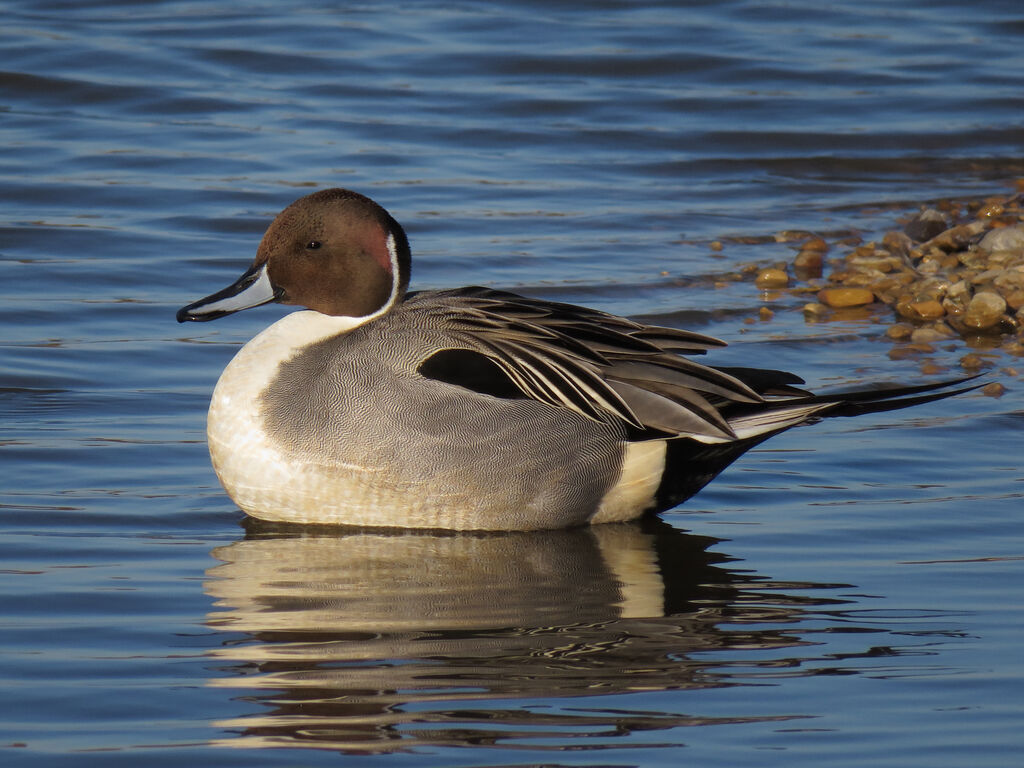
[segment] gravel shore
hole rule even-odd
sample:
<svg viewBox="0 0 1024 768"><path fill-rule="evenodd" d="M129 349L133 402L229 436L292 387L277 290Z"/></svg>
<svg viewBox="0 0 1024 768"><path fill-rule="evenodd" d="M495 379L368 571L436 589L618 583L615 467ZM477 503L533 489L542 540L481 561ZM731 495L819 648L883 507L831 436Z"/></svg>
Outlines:
<svg viewBox="0 0 1024 768"><path fill-rule="evenodd" d="M776 241L792 243L797 252L789 263L748 265L740 270L769 299L786 293L798 299L807 322L824 322L869 316L889 325L881 339L893 343L889 355L893 359L918 359L924 374L938 374L951 368L951 352L962 354L955 363L970 373L997 366L1006 376L1020 375L1013 363L1024 355L1024 179L1020 179L1014 193L968 201L944 201L924 206L879 239L866 242L854 234L833 239L808 232L783 232L773 236ZM1002 394L1002 384L989 384L988 394ZM770 320L774 312L766 307L760 312L760 320ZM711 250L720 251L721 242L714 242Z"/></svg>

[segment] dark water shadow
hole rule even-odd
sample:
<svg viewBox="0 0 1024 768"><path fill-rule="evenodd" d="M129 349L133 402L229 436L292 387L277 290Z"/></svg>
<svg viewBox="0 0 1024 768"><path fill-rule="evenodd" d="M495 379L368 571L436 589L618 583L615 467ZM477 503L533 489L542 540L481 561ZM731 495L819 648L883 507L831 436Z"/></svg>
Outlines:
<svg viewBox="0 0 1024 768"><path fill-rule="evenodd" d="M720 540L688 534L658 520L535 533L457 534L409 532L285 530L252 525L243 539L212 551L221 563L210 570L204 587L217 604L206 624L233 634L211 655L222 662L213 685L240 690L250 713L214 725L231 733L221 741L230 746L308 746L358 753L402 751L423 746L519 746L528 742L531 749L601 748L628 734L687 726L782 718L698 716L624 706L619 695L602 708L601 696L736 685L730 666L778 666L763 651L809 645L789 628L808 610L845 601L786 593L836 585L778 585L729 565L729 557L709 550Z"/></svg>

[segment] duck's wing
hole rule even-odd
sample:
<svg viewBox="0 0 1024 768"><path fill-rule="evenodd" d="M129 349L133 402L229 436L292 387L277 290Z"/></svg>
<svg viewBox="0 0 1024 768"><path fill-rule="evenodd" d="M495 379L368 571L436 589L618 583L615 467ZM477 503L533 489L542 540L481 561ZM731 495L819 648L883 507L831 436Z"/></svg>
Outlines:
<svg viewBox="0 0 1024 768"><path fill-rule="evenodd" d="M725 403L763 403L763 396L741 378L726 370L703 365L680 355L697 354L725 344L717 339L687 331L649 326L587 308L535 299L481 288L413 295L409 300L421 304L417 312L430 312L432 328L443 328L449 344L421 364L420 373L491 394L503 390L580 413L599 422L620 423L634 436L685 436L730 440L736 435L719 411Z"/></svg>
<svg viewBox="0 0 1024 768"><path fill-rule="evenodd" d="M419 294L417 312L427 312L430 327L443 329L444 343L419 365L421 374L500 397L526 397L574 411L590 419L622 425L631 439L690 438L704 444L739 443L749 445L798 424L826 416L846 416L896 409L960 394L978 385L952 389L972 377L909 386L877 387L819 395L797 388L804 381L791 373L767 369L710 367L683 356L699 354L725 343L711 337L688 331L650 326L587 308L479 288Z"/></svg>

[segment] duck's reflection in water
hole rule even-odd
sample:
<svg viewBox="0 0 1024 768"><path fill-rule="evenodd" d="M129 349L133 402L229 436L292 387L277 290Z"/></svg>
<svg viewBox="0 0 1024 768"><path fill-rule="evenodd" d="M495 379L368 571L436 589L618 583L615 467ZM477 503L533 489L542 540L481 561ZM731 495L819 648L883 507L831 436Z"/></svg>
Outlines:
<svg viewBox="0 0 1024 768"><path fill-rule="evenodd" d="M239 746L314 746L358 752L399 750L428 745L512 745L524 738L548 747L597 746L615 735L710 722L735 722L745 717L709 718L632 709L620 696L605 709L591 700L578 708L553 699L730 685L721 653L710 659L700 652L791 647L802 642L777 626L798 620L802 604L821 602L752 590L758 580L723 566L727 558L707 551L718 540L686 534L657 519L644 522L531 533L464 534L286 531L253 527L242 540L212 552L221 563L209 571L205 589L217 602L207 624L237 634L213 654L229 663L214 684L249 690L243 701L260 704L263 710L215 724L238 733L222 742Z"/></svg>

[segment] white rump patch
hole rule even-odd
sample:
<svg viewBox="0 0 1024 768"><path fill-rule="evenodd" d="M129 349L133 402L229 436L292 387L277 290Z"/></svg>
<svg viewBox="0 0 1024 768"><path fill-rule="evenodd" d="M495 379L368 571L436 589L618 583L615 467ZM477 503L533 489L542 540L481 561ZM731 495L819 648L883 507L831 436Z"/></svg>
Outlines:
<svg viewBox="0 0 1024 768"><path fill-rule="evenodd" d="M593 523L616 522L635 519L654 506L655 498L665 467L667 444L664 439L630 443L626 447L619 479L603 498L599 507L589 522Z"/></svg>

